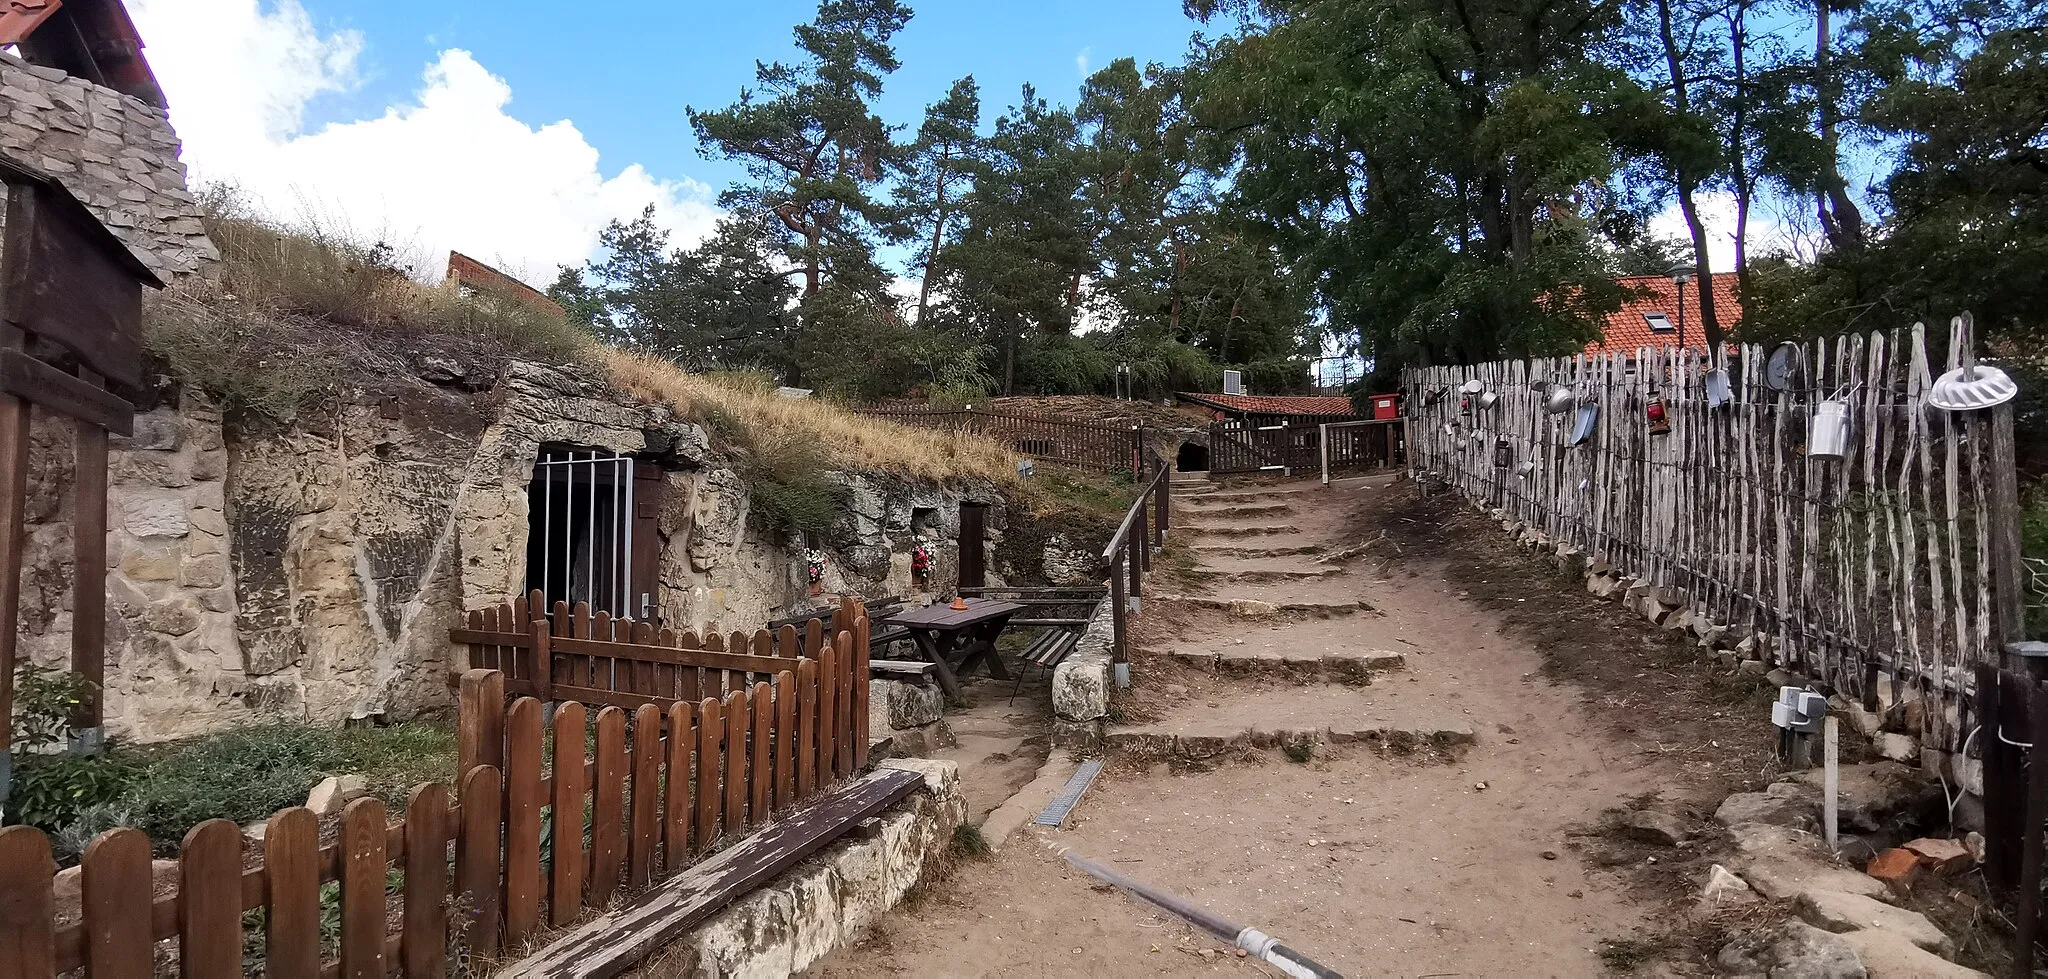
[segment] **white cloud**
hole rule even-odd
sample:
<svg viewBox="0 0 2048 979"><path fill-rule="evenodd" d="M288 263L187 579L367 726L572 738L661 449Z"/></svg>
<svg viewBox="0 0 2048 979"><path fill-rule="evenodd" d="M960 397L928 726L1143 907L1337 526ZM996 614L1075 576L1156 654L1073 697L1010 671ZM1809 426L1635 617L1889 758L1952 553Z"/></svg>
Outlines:
<svg viewBox="0 0 2048 979"><path fill-rule="evenodd" d="M303 122L308 103L320 95L353 90L365 41L357 31L320 31L297 0L131 0L130 8L148 45L148 57L167 94L194 181L235 182L274 217L315 221L358 236L388 240L434 274L451 247L493 263L540 286L551 280L555 266L585 260L607 220L632 217L650 202L679 245L708 235L718 215L709 188L691 179L658 179L636 162L606 177L597 151L568 119L533 128L506 113L513 90L463 49L446 49L425 69L418 91L376 117L337 123L309 132Z"/></svg>
<svg viewBox="0 0 2048 979"><path fill-rule="evenodd" d="M1090 70L1092 47L1084 47L1076 56L1075 61L1078 73L1081 78L1085 79L1089 76Z"/></svg>
<svg viewBox="0 0 2048 979"><path fill-rule="evenodd" d="M1767 254L1786 253L1807 258L1814 254L1813 242L1769 201L1752 202L1747 229L1747 254L1753 260ZM1737 202L1733 192L1708 191L1695 194L1695 204L1707 230L1709 260L1715 272L1732 271L1734 267ZM1690 243L1690 230L1676 201L1650 219L1649 228L1653 233Z"/></svg>

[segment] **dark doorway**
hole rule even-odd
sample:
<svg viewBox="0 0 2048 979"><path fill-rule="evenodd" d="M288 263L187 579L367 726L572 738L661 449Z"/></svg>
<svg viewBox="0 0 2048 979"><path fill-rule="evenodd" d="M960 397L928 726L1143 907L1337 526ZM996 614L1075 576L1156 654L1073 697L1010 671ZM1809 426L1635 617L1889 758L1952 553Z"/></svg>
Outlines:
<svg viewBox="0 0 2048 979"><path fill-rule="evenodd" d="M959 588L980 588L985 586L986 571L985 552L986 504L963 502L961 506L959 552Z"/></svg>
<svg viewBox="0 0 2048 979"><path fill-rule="evenodd" d="M1208 446L1195 442L1183 442L1177 451L1175 467L1179 472L1207 472L1210 467Z"/></svg>

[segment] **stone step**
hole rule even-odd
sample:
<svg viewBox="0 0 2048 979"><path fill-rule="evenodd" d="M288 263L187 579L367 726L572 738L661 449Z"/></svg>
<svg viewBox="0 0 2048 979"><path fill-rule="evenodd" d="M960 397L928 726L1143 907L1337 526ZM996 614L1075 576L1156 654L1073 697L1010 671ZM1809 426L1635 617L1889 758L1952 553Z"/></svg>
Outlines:
<svg viewBox="0 0 2048 979"><path fill-rule="evenodd" d="M1199 555L1240 558L1272 558L1322 554L1326 549L1323 544L1301 544L1294 545L1254 546L1232 545L1197 545L1192 550Z"/></svg>
<svg viewBox="0 0 2048 979"><path fill-rule="evenodd" d="M1270 750L1294 747L1311 749L1319 745L1365 745L1381 753L1393 755L1437 754L1443 762L1454 761L1477 740L1473 728L1466 724L1439 725L1379 724L1365 722L1298 728L1261 729L1250 727L1227 733L1173 733L1146 727L1109 731L1103 740L1106 748L1127 759L1141 762L1164 761L1200 764L1249 750Z"/></svg>
<svg viewBox="0 0 2048 979"><path fill-rule="evenodd" d="M1179 515L1190 518L1218 518L1280 516L1295 513L1294 509L1291 505L1283 503L1267 504L1235 505L1209 508L1201 507L1184 507Z"/></svg>
<svg viewBox="0 0 2048 979"><path fill-rule="evenodd" d="M1268 619L1284 616L1297 616L1323 618L1374 611L1366 601L1330 602L1289 602L1279 603L1256 600L1200 596L1160 595L1146 597L1146 601L1171 604L1190 609L1220 611L1236 618L1251 619Z"/></svg>
<svg viewBox="0 0 2048 979"><path fill-rule="evenodd" d="M1309 568L1229 568L1197 567L1186 572L1192 577L1213 581L1227 581L1251 584L1319 580L1348 573L1344 567L1333 565Z"/></svg>
<svg viewBox="0 0 2048 979"><path fill-rule="evenodd" d="M1208 536L1226 538L1237 538L1289 534L1297 532L1295 527L1283 525L1270 525L1266 524L1249 526L1220 525L1204 526L1198 524L1177 522L1172 525L1175 530L1190 531Z"/></svg>

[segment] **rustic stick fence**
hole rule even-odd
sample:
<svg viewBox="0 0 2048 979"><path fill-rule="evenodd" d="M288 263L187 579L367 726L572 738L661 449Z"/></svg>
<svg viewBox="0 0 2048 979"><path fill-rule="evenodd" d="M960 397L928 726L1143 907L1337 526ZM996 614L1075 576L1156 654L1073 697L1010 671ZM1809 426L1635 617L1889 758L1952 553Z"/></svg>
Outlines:
<svg viewBox="0 0 2048 979"><path fill-rule="evenodd" d="M112 829L91 843L82 860L83 903L78 917L57 920L50 843L38 829L0 828L0 976L37 977L81 970L88 977L144 977L158 973L159 941L174 940L178 975L235 976L259 964L271 976L446 976L452 960L487 958L688 867L711 850L867 765L867 618L856 602L840 608L842 628L826 642L821 621L808 623L803 657L764 656L735 668L730 652L614 641L602 652L556 654L718 675L722 696L700 678L701 699L639 697L629 718L618 689L558 684L551 718L537 696L506 697L538 686L499 670L471 669L460 677L460 757L456 787L433 782L417 786L396 822L379 798L356 799L342 812L336 837L323 845L320 821L306 808L284 809L269 820L261 843L249 843L233 821L211 820L191 829L178 850L175 889L154 894L150 841L137 829ZM562 696L572 690L599 695L594 725L584 702ZM586 620L596 645L597 617L570 613L572 633ZM458 642L509 638L510 632L460 637Z"/></svg>
<svg viewBox="0 0 2048 979"><path fill-rule="evenodd" d="M1030 413L995 411L970 407L961 409L895 408L865 409L859 413L915 427L966 432L991 438L1021 455L1097 470L1141 472L1145 432L1142 427L1078 421Z"/></svg>
<svg viewBox="0 0 2048 979"><path fill-rule="evenodd" d="M1693 618L1759 640L1757 655L1876 707L1882 682L1894 701L1926 696L1924 744L1950 751L1962 747L1975 665L1998 662L2020 619L2017 505L2010 406L1961 414L1933 409L1926 403L1932 377L1924 328L1839 337L1804 346L1805 379L1780 392L1764 384L1768 349L1746 344L1726 358L1728 403L1709 407L1704 354L1672 348L1406 371L1410 468L1584 553L1597 569L1635 577ZM1851 432L1843 459L1808 455L1809 428L1819 401L1845 404ZM1599 413L1587 439L1575 444L1576 412L1549 414L1534 382L1564 385ZM1668 417L1669 432L1654 432L1653 403ZM1484 391L1468 398L1461 388L1476 379Z"/></svg>
<svg viewBox="0 0 2048 979"><path fill-rule="evenodd" d="M1109 579L1112 620L1112 660L1118 687L1129 687L1127 624L1129 614L1141 609L1144 574L1151 570L1154 553L1164 547L1171 519L1171 466L1165 459L1155 456L1152 461L1151 477L1139 490L1125 517L1102 552L1101 561Z"/></svg>

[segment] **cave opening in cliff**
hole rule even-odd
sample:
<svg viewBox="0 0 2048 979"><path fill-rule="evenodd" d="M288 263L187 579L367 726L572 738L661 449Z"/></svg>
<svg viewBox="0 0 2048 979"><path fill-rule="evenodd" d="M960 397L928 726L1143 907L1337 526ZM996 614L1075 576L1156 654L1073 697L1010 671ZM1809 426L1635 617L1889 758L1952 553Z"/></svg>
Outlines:
<svg viewBox="0 0 2048 979"><path fill-rule="evenodd" d="M661 470L655 465L614 450L562 444L542 445L528 486L529 508L526 591L541 590L549 604L588 602L592 613L606 612L615 617L647 622L657 619L659 539L656 519Z"/></svg>

